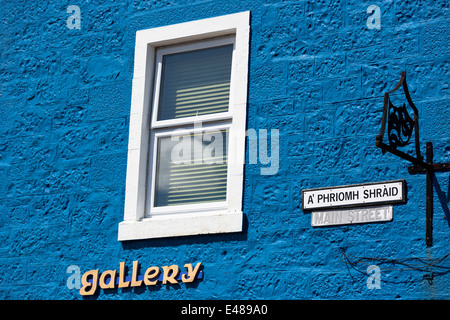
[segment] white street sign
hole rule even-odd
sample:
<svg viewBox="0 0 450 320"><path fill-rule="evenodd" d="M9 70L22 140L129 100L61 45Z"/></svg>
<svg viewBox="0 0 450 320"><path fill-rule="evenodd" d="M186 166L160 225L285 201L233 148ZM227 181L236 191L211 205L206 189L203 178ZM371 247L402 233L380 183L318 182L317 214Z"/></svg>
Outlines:
<svg viewBox="0 0 450 320"><path fill-rule="evenodd" d="M377 204L390 204L406 201L406 189L404 180L399 180L395 181L391 181L353 185L314 189L302 190L302 206L303 210L313 210L365 206Z"/></svg>

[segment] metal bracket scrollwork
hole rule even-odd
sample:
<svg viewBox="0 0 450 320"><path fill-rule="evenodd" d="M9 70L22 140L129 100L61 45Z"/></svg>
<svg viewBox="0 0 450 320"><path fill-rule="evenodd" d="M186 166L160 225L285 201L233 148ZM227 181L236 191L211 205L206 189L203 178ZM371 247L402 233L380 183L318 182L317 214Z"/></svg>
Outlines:
<svg viewBox="0 0 450 320"><path fill-rule="evenodd" d="M405 103L400 107L395 107L389 99L389 119L392 120L388 122L389 144L395 148L399 146L402 147L407 145L412 135L414 128L415 121L410 117L407 111Z"/></svg>
<svg viewBox="0 0 450 320"><path fill-rule="evenodd" d="M413 163L413 165L407 169L410 174L419 173L426 173L427 178L426 183L426 245L431 247L432 243L433 198L433 179L435 171L446 171L450 170L450 163L433 163L433 146L431 142L426 142L426 163L420 151L419 128L419 116L418 111L411 98L408 89L406 79L406 72L402 71L400 80L394 89L384 94L384 99L382 120L380 133L376 138L376 146L382 149L383 155L387 151ZM394 106L390 98L390 94L400 89L403 88L404 94L408 103L414 114L412 119L405 103L399 107ZM414 132L415 147L416 157L400 150L399 147L405 147L409 142ZM388 144L383 142L386 128L387 123Z"/></svg>
<svg viewBox="0 0 450 320"><path fill-rule="evenodd" d="M384 102L381 128L380 133L376 138L376 145L382 149L383 154L387 151L392 153L417 165L427 167L427 163L424 162L420 151L419 132L419 120L418 111L410 96L406 80L406 72L402 71L400 80L394 89L384 94ZM400 107L394 106L390 98L390 94L401 88L402 87L407 101L414 113L413 119L409 114L405 103ZM398 147L405 147L411 139L413 132L415 136L415 146L416 156L415 158L408 154L399 150ZM387 123L389 144L385 144L383 141L386 127L386 121Z"/></svg>

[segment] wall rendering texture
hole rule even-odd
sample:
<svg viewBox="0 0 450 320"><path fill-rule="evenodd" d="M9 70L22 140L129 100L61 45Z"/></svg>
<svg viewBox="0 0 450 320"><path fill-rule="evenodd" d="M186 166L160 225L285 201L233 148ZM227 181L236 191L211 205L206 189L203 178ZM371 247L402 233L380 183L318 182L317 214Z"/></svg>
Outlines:
<svg viewBox="0 0 450 320"><path fill-rule="evenodd" d="M433 141L435 162L450 162L449 47L449 3L443 0L315 1L217 1L213 0L121 1L51 1L3 0L0 5L0 76L0 299L82 299L78 291L67 285L69 265L78 266L82 274L90 269L117 270L124 260L130 271L134 260L146 267L202 262L205 279L194 283L123 289L99 290L94 299L450 299L449 251L450 231L449 195L450 177L448 172L437 172L434 186L434 244L428 249L425 244L425 174L408 175L408 162L375 147L375 138L380 128L384 93L396 85L402 71L406 71L411 96L419 110L421 149L425 154L425 142ZM123 218L130 104L136 31L161 26L239 12L251 11L251 27L247 129L279 129L279 169L276 175L260 175L261 164L246 163L243 196L244 232L236 233L123 242L117 240L118 224ZM408 199L406 204L394 205L394 217L392 222L318 228L311 227L311 213L301 211L301 189L393 180L406 179ZM380 267L380 288L370 289L369 264ZM66 10L72 5L80 7L80 26L74 29L73 11ZM372 4L380 7L379 22L367 10Z"/></svg>

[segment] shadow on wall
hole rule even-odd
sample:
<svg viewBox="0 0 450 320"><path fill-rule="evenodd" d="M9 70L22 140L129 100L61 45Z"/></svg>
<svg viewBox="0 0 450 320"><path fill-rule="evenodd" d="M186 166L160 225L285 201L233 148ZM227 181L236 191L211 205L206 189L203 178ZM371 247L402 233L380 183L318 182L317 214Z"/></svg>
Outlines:
<svg viewBox="0 0 450 320"><path fill-rule="evenodd" d="M215 242L232 241L247 241L248 219L244 213L242 232L232 233L207 234L205 235L196 235L190 236L161 238L142 240L137 240L125 241L121 242L123 250L129 250L140 249L148 247L175 247L184 245L199 244L203 244Z"/></svg>
<svg viewBox="0 0 450 320"><path fill-rule="evenodd" d="M446 192L443 192L435 175L433 175L433 184L445 215L447 222L450 228L450 212L448 204L450 201L450 175L449 175L447 187L447 194L444 193Z"/></svg>

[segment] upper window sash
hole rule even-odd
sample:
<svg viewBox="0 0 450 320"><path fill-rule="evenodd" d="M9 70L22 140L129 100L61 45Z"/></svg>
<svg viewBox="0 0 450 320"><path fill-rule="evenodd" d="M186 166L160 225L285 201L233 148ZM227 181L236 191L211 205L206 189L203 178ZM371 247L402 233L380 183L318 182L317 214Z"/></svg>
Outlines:
<svg viewBox="0 0 450 320"><path fill-rule="evenodd" d="M156 63L155 72L154 91L152 103L151 129L163 128L173 126L179 126L192 124L195 121L200 121L205 122L212 121L231 120L233 112L233 97L234 73L235 47L236 40L234 36L225 36L227 37L216 38L209 40L205 40L200 42L196 42L159 48L156 51ZM222 46L233 44L233 49L230 79L230 93L228 103L228 111L203 115L193 116L181 118L164 120L158 120L159 103L160 97L162 70L163 70L163 57L166 55L204 49Z"/></svg>

